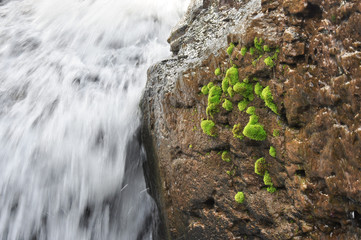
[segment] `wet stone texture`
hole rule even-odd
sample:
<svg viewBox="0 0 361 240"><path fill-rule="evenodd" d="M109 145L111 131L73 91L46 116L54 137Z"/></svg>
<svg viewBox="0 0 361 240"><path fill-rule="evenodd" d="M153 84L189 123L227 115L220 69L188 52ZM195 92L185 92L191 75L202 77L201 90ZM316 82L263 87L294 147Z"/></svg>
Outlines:
<svg viewBox="0 0 361 240"><path fill-rule="evenodd" d="M142 102L143 119L143 137L148 155L147 174L151 191L161 209L165 232L162 238L184 239L361 239L361 3L356 0L343 1L333 0L277 0L224 1L210 0L206 1L193 1L184 20L175 28L169 40L174 56L149 68L148 81ZM200 94L201 87L211 82L220 83L227 69L231 67L230 60L238 67L240 80L246 77L257 77L262 86L270 86L279 114L274 114L258 96L252 103L267 134L267 140L259 142L245 138L241 140L234 138L231 129L236 124L247 125L249 115L236 109L241 98L232 98L234 111L228 112L222 108L214 115L218 136L211 137L203 133L200 124L201 120L206 118L207 96ZM251 47L255 37L261 38L271 47L280 49L276 64L272 69L264 64L265 55L253 65L250 54L240 55L241 46ZM277 191L272 194L266 191L262 177L254 173L254 162L261 157L265 157L270 175ZM242 205L235 202L234 196L239 190L245 193L245 201ZM229 150L232 159L231 163L223 162L219 152ZM234 42L236 46L231 56L227 56L226 50L230 42ZM270 146L275 146L277 153L276 158L271 157L268 152ZM280 130L279 138L271 136L274 129ZM219 66L222 74L216 77L213 72ZM225 172L232 170L234 175L230 176Z"/></svg>

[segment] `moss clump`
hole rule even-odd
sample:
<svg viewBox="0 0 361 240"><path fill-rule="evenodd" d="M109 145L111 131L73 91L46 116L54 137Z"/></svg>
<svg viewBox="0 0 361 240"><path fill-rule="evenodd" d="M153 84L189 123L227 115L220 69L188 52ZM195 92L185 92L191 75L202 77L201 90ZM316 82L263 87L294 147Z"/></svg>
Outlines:
<svg viewBox="0 0 361 240"><path fill-rule="evenodd" d="M264 175L264 176L263 180L265 185L268 186L267 189L268 192L272 193L276 192L277 189L274 186L271 178L268 171L266 171Z"/></svg>
<svg viewBox="0 0 361 240"><path fill-rule="evenodd" d="M261 84L258 82L257 82L254 88L254 91L256 95L260 96L262 92L263 88Z"/></svg>
<svg viewBox="0 0 361 240"><path fill-rule="evenodd" d="M219 111L218 105L219 105L221 101L221 97L222 91L220 87L215 85L210 88L208 98L208 105L206 110L206 114L211 116Z"/></svg>
<svg viewBox="0 0 361 240"><path fill-rule="evenodd" d="M201 127L204 133L206 133L208 135L213 137L217 135L216 134L215 123L211 120L202 120L201 125Z"/></svg>
<svg viewBox="0 0 361 240"><path fill-rule="evenodd" d="M244 89L245 84L243 83L237 82L239 83L236 83L233 87L234 92L239 93L241 93Z"/></svg>
<svg viewBox="0 0 361 240"><path fill-rule="evenodd" d="M279 130L275 129L273 131L273 135L274 137L278 137L279 135Z"/></svg>
<svg viewBox="0 0 361 240"><path fill-rule="evenodd" d="M240 52L242 56L246 56L245 55L247 51L247 48L246 47L242 47Z"/></svg>
<svg viewBox="0 0 361 240"><path fill-rule="evenodd" d="M206 85L204 86L203 86L201 90L202 94L207 95L209 93L209 89Z"/></svg>
<svg viewBox="0 0 361 240"><path fill-rule="evenodd" d="M257 59L256 59L252 61L252 64L255 68L257 64Z"/></svg>
<svg viewBox="0 0 361 240"><path fill-rule="evenodd" d="M253 106L249 107L248 107L246 111L246 113L251 115L255 115L255 110L257 109Z"/></svg>
<svg viewBox="0 0 361 240"><path fill-rule="evenodd" d="M234 67L229 68L226 73L226 77L228 77L230 81L230 84L233 85L234 85L239 82L238 70L237 68L233 66Z"/></svg>
<svg viewBox="0 0 361 240"><path fill-rule="evenodd" d="M273 186L272 180L270 176L268 171L266 171L264 175L264 176L263 180L265 185L268 186Z"/></svg>
<svg viewBox="0 0 361 240"><path fill-rule="evenodd" d="M231 157L228 151L223 151L222 154L222 160L226 162L231 162Z"/></svg>
<svg viewBox="0 0 361 240"><path fill-rule="evenodd" d="M270 52L270 49L268 45L264 45L263 48L264 52Z"/></svg>
<svg viewBox="0 0 361 240"><path fill-rule="evenodd" d="M222 107L228 111L232 111L233 110L233 106L232 102L227 99L225 99L223 105L222 103Z"/></svg>
<svg viewBox="0 0 361 240"><path fill-rule="evenodd" d="M229 83L230 79L227 77L225 77L222 81L222 90L225 94L226 93L229 87Z"/></svg>
<svg viewBox="0 0 361 240"><path fill-rule="evenodd" d="M207 108L206 109L206 114L210 116L214 116L212 115L216 113L218 112L219 112L219 110L218 105L220 104L208 104Z"/></svg>
<svg viewBox="0 0 361 240"><path fill-rule="evenodd" d="M230 55L231 55L235 46L234 43L230 43L229 47L227 49L227 54Z"/></svg>
<svg viewBox="0 0 361 240"><path fill-rule="evenodd" d="M270 157L271 156L275 158L276 156L276 150L272 145L269 150Z"/></svg>
<svg viewBox="0 0 361 240"><path fill-rule="evenodd" d="M244 83L246 82L239 83L238 81L238 83L234 85L233 90L237 93L238 93L250 101L252 101L254 99L253 90L253 85L250 83Z"/></svg>
<svg viewBox="0 0 361 240"><path fill-rule="evenodd" d="M234 92L232 87L228 87L227 91L230 97L233 98L235 93Z"/></svg>
<svg viewBox="0 0 361 240"><path fill-rule="evenodd" d="M209 82L207 85L208 89L210 90L214 85L214 83L213 82Z"/></svg>
<svg viewBox="0 0 361 240"><path fill-rule="evenodd" d="M277 189L273 186L269 186L271 187L267 187L267 191L270 193L273 193L277 191Z"/></svg>
<svg viewBox="0 0 361 240"><path fill-rule="evenodd" d="M220 99L221 97L222 91L220 87L218 86L213 86L211 89L210 87L208 99L208 104L218 104L222 101Z"/></svg>
<svg viewBox="0 0 361 240"><path fill-rule="evenodd" d="M222 73L221 72L220 68L215 69L215 72L214 72L216 76L218 76Z"/></svg>
<svg viewBox="0 0 361 240"><path fill-rule="evenodd" d="M254 42L254 46L258 51L262 53L263 51L263 46L262 48L263 40L262 38L257 39L259 38L255 37Z"/></svg>
<svg viewBox="0 0 361 240"><path fill-rule="evenodd" d="M244 137L242 133L242 129L240 124L235 124L232 130L232 131L234 138L238 138L238 139L242 140Z"/></svg>
<svg viewBox="0 0 361 240"><path fill-rule="evenodd" d="M235 196L235 201L240 204L242 204L244 202L245 198L244 193L242 192L238 192Z"/></svg>
<svg viewBox="0 0 361 240"><path fill-rule="evenodd" d="M267 168L265 160L262 156L262 158L259 158L255 163L255 173L261 176L263 176L264 175L266 171L266 166Z"/></svg>
<svg viewBox="0 0 361 240"><path fill-rule="evenodd" d="M255 48L251 47L250 50L250 55L254 55L255 51Z"/></svg>
<svg viewBox="0 0 361 240"><path fill-rule="evenodd" d="M273 97L271 92L269 86L268 86L262 90L261 97L264 101L266 106L270 108L274 113L278 114L277 109L277 107L273 101Z"/></svg>
<svg viewBox="0 0 361 240"><path fill-rule="evenodd" d="M258 117L255 115L251 115L248 123L243 130L243 135L253 140L260 141L262 141L266 139L267 135L262 125L258 123Z"/></svg>
<svg viewBox="0 0 361 240"><path fill-rule="evenodd" d="M246 109L249 102L247 99L243 99L242 101L238 103L238 108L240 111L244 111Z"/></svg>
<svg viewBox="0 0 361 240"><path fill-rule="evenodd" d="M265 58L264 61L264 62L268 67L273 68L275 65L272 57L268 56L270 57Z"/></svg>
<svg viewBox="0 0 361 240"><path fill-rule="evenodd" d="M249 78L247 77L243 79L244 84L245 83L249 83Z"/></svg>

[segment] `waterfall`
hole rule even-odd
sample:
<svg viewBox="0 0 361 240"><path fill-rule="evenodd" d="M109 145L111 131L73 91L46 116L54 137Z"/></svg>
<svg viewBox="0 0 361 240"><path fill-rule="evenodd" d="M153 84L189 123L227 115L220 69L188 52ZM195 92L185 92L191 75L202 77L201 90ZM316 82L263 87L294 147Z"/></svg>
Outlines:
<svg viewBox="0 0 361 240"><path fill-rule="evenodd" d="M138 135L140 120L139 102L146 80L146 71L150 65L169 56L169 47L166 41L171 29L183 14L187 6L187 0L15 0L0 2L0 239L23 240L31 239L70 240L92 239L96 240L119 239L152 239L157 219L155 202L148 195L142 170L142 162L145 157Z"/></svg>

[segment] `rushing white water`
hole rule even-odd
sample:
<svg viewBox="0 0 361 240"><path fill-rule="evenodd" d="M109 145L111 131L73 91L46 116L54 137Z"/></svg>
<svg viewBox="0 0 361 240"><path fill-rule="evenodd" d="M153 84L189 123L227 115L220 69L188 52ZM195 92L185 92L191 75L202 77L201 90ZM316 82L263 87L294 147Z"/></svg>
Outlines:
<svg viewBox="0 0 361 240"><path fill-rule="evenodd" d="M15 0L0 5L0 239L26 240L31 239L71 240L92 239L152 239L156 218L154 202L147 193L141 166L142 148L137 140L136 133L139 126L139 100L146 81L146 71L149 66L170 54L166 39L172 27L183 13L187 4L186 0Z"/></svg>

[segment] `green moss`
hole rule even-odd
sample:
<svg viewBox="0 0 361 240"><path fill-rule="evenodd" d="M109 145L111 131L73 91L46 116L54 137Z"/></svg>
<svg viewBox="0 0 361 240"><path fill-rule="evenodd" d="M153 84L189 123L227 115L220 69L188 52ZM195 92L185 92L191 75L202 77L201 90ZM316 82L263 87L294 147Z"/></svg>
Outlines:
<svg viewBox="0 0 361 240"><path fill-rule="evenodd" d="M218 104L211 103L210 105L209 103L206 109L206 114L210 116L211 116L216 113L219 112Z"/></svg>
<svg viewBox="0 0 361 240"><path fill-rule="evenodd" d="M257 64L257 60L253 60L252 63L252 64L255 68Z"/></svg>
<svg viewBox="0 0 361 240"><path fill-rule="evenodd" d="M225 94L226 93L229 87L229 83L230 79L227 77L225 77L222 81L222 90Z"/></svg>
<svg viewBox="0 0 361 240"><path fill-rule="evenodd" d="M207 85L208 89L211 89L214 85L214 83L213 82L209 82Z"/></svg>
<svg viewBox="0 0 361 240"><path fill-rule="evenodd" d="M238 83L234 85L233 90L241 95L245 98L251 101L254 99L253 90L253 85L251 83L247 83L243 82L242 83Z"/></svg>
<svg viewBox="0 0 361 240"><path fill-rule="evenodd" d="M232 131L234 138L238 138L238 139L242 140L244 137L242 133L242 129L240 124L235 124L232 130Z"/></svg>
<svg viewBox="0 0 361 240"><path fill-rule="evenodd" d="M268 171L266 171L264 175L264 176L263 180L265 185L268 186L273 186L272 180L270 176Z"/></svg>
<svg viewBox="0 0 361 240"><path fill-rule="evenodd" d="M234 92L239 93L241 93L242 89L243 91L243 86L245 86L245 84L243 83L237 82L239 83L236 83L233 87Z"/></svg>
<svg viewBox="0 0 361 240"><path fill-rule="evenodd" d="M222 101L220 99L221 97L222 91L220 87L215 85L211 89L210 87L208 98L208 104L218 104Z"/></svg>
<svg viewBox="0 0 361 240"><path fill-rule="evenodd" d="M267 187L267 191L270 193L273 193L277 191L277 189L273 186L269 186L271 187Z"/></svg>
<svg viewBox="0 0 361 240"><path fill-rule="evenodd" d="M238 103L238 108L240 111L244 111L246 109L249 102L247 99L243 99L242 101Z"/></svg>
<svg viewBox="0 0 361 240"><path fill-rule="evenodd" d="M266 52L270 52L270 49L268 45L264 45L263 48L264 51Z"/></svg>
<svg viewBox="0 0 361 240"><path fill-rule="evenodd" d="M202 127L203 132L210 136L216 136L216 134L215 123L211 120L202 120L201 125L201 129Z"/></svg>
<svg viewBox="0 0 361 240"><path fill-rule="evenodd" d="M227 91L230 97L233 98L235 93L234 92L232 87L228 87Z"/></svg>
<svg viewBox="0 0 361 240"><path fill-rule="evenodd" d="M254 91L256 95L260 96L262 92L263 88L261 84L258 82L257 82L254 88Z"/></svg>
<svg viewBox="0 0 361 240"><path fill-rule="evenodd" d="M272 57L268 56L270 57L265 58L264 61L264 62L268 67L273 68L275 65L273 61Z"/></svg>
<svg viewBox="0 0 361 240"><path fill-rule="evenodd" d="M273 135L274 137L278 137L279 135L279 130L275 129L273 131Z"/></svg>
<svg viewBox="0 0 361 240"><path fill-rule="evenodd" d="M244 202L245 198L244 193L242 192L238 192L235 196L235 201L240 204L242 204Z"/></svg>
<svg viewBox="0 0 361 240"><path fill-rule="evenodd" d="M250 50L250 55L254 55L255 51L255 48L251 47Z"/></svg>
<svg viewBox="0 0 361 240"><path fill-rule="evenodd" d="M262 90L261 97L264 101L266 106L270 108L274 113L278 114L277 109L277 107L273 101L273 97L271 92L269 86L268 86Z"/></svg>
<svg viewBox="0 0 361 240"><path fill-rule="evenodd" d="M251 115L249 119L249 124L255 125L253 124L258 124L258 121L259 119L257 115Z"/></svg>
<svg viewBox="0 0 361 240"><path fill-rule="evenodd" d="M256 108L253 106L249 107L248 107L246 111L247 114L254 115L255 113Z"/></svg>
<svg viewBox="0 0 361 240"><path fill-rule="evenodd" d="M255 115L251 115L248 123L243 130L243 135L253 140L260 141L262 141L266 139L267 135L262 125L258 123L258 117Z"/></svg>
<svg viewBox="0 0 361 240"><path fill-rule="evenodd" d="M228 111L232 111L233 110L233 106L232 102L227 99L225 99L223 105L222 103L222 107Z"/></svg>
<svg viewBox="0 0 361 240"><path fill-rule="evenodd" d="M222 160L226 162L231 162L231 157L228 151L223 151L222 154Z"/></svg>
<svg viewBox="0 0 361 240"><path fill-rule="evenodd" d="M245 83L249 83L249 78L247 77L243 79L244 84Z"/></svg>
<svg viewBox="0 0 361 240"><path fill-rule="evenodd" d="M261 176L263 176L264 175L266 171L266 166L267 168L265 160L262 156L262 158L259 158L255 163L255 173Z"/></svg>
<svg viewBox="0 0 361 240"><path fill-rule="evenodd" d="M240 53L241 51L241 55L244 56L245 56L246 52L247 52L247 48L246 47L242 47Z"/></svg>
<svg viewBox="0 0 361 240"><path fill-rule="evenodd" d="M230 55L231 55L235 46L234 43L230 43L229 47L227 49L227 54Z"/></svg>
<svg viewBox="0 0 361 240"><path fill-rule="evenodd" d="M254 46L259 52L263 52L263 46L262 48L263 43L263 39L261 38L257 39L259 38L255 37L254 42Z"/></svg>
<svg viewBox="0 0 361 240"><path fill-rule="evenodd" d="M229 77L230 83L232 85L234 85L239 82L238 70L237 68L233 66L234 67L229 68L226 73L226 77Z"/></svg>
<svg viewBox="0 0 361 240"><path fill-rule="evenodd" d="M278 56L278 53L276 51L273 56L270 58L273 60L277 60Z"/></svg>
<svg viewBox="0 0 361 240"><path fill-rule="evenodd" d="M272 145L269 150L270 157L271 156L275 158L276 156L276 150Z"/></svg>
<svg viewBox="0 0 361 240"><path fill-rule="evenodd" d="M215 69L215 72L214 72L216 76L218 76L222 73L221 72L220 68Z"/></svg>
<svg viewBox="0 0 361 240"><path fill-rule="evenodd" d="M209 89L208 86L204 85L206 86L203 86L201 90L202 94L207 95L209 93Z"/></svg>

